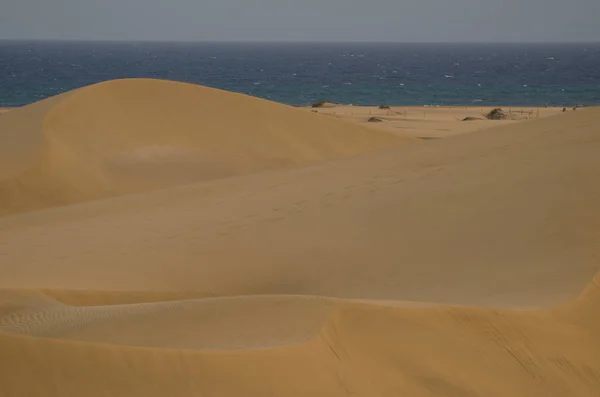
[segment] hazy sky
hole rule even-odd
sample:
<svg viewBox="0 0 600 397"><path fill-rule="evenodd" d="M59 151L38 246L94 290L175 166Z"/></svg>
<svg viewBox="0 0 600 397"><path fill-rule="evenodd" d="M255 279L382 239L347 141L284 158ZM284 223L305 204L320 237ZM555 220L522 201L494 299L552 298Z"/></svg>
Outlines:
<svg viewBox="0 0 600 397"><path fill-rule="evenodd" d="M600 41L600 0L0 0L0 39L164 40L227 41L423 41L450 41Z"/></svg>

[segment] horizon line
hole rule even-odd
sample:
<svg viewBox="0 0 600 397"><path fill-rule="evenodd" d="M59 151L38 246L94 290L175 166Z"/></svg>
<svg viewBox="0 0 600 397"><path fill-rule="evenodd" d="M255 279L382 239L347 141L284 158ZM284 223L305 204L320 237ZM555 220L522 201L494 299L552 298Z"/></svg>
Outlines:
<svg viewBox="0 0 600 397"><path fill-rule="evenodd" d="M421 44L464 45L469 44L492 45L532 45L530 44L541 45L578 44L600 44L600 40L592 41L373 41L309 40L305 41L295 40L189 40L143 39L74 39L70 38L66 39L22 38L0 38L0 42L13 42L68 43L152 43L179 44L183 43L188 44Z"/></svg>

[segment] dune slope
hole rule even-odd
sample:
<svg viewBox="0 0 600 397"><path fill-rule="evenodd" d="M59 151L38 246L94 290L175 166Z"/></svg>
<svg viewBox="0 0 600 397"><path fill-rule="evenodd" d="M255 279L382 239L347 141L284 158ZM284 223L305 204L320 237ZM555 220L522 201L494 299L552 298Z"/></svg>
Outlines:
<svg viewBox="0 0 600 397"><path fill-rule="evenodd" d="M136 329L136 316L131 316L129 327L107 318L106 325L85 323L76 331L61 333L61 329L46 330L42 338L30 329L29 336L4 331L0 335L1 395L67 396L140 395L148 396L223 395L347 396L396 395L429 396L596 396L600 386L600 346L598 342L599 323L597 317L588 315L598 311L598 286L593 284L583 295L582 299L556 309L526 312L472 308L402 308L344 302L321 302L321 328L315 315L319 305L301 311L292 298L278 312L263 313L250 299L241 304L235 317L226 311L223 320L218 307L214 316L196 318L193 311L188 313L187 325L175 320L172 313L157 315L151 324L141 319L145 329ZM288 345L251 346L235 349L235 341L264 343L263 337L279 338L286 334ZM212 342L214 346L198 350L178 343L191 340ZM36 318L38 326L52 323L52 317L41 315ZM171 336L170 342L155 346L161 336ZM213 326L226 334L207 332ZM290 325L282 317L295 317ZM186 303L182 302L178 310L184 310Z"/></svg>
<svg viewBox="0 0 600 397"><path fill-rule="evenodd" d="M597 396L600 392L600 297L599 276L600 184L600 109L586 110L475 133L310 164L3 217L0 221L0 396L266 396L369 396L464 397Z"/></svg>
<svg viewBox="0 0 600 397"><path fill-rule="evenodd" d="M0 221L0 238L3 242L0 287L42 288L62 290L189 291L208 296L263 294L323 295L344 298L425 301L502 306L549 306L575 297L597 271L597 233L600 223L600 185L594 183L600 166L597 109L473 134L403 146L376 153L320 164L224 179L180 188L7 217Z"/></svg>
<svg viewBox="0 0 600 397"><path fill-rule="evenodd" d="M181 184L349 155L397 144L406 140L384 132L374 132L365 128L260 99L190 84L144 79L110 81L82 88L5 114L0 121L0 130L2 166L0 172L0 214L30 210Z"/></svg>

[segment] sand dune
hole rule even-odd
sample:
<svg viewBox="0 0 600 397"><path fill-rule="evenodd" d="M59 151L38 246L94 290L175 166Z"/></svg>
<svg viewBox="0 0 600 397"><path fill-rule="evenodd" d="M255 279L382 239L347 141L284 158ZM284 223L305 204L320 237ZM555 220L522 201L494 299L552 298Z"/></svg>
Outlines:
<svg viewBox="0 0 600 397"><path fill-rule="evenodd" d="M404 145L384 134L365 137L363 128L307 112L208 90L208 94L249 104L248 115L269 108L270 120L295 121L290 137L315 121L314 134L265 147L265 152L243 163L240 175L129 195L119 189L111 198L32 211L37 206L3 207L22 212L0 218L0 396L210 396L470 396L597 396L600 391L600 291L598 269L600 138L600 109L588 109L452 137ZM145 181L150 168L132 169L122 163L157 157L199 158L181 148L199 148L212 156L246 150L207 135L197 144L158 141L163 127L148 136L105 138L96 133L67 147L78 164L92 164L104 174ZM96 101L102 110L123 96L149 97L157 82L133 83L122 93L113 85L91 87L33 106L26 114L44 114L42 118L28 117L28 131L42 131L44 138L14 143L30 159L59 156L48 148L50 131L77 131L102 124L96 112L86 113L77 106ZM28 162L14 153L4 168L5 186L22 185ZM44 190L29 190L31 201L44 206L71 203L72 196L43 197ZM259 172L258 159L288 158L294 161ZM100 198L93 178L88 186L74 179L68 184ZM265 126L259 116L251 129L256 140ZM26 118L11 118L14 110L2 116L18 127ZM208 89L180 86L189 94ZM324 150L316 155L307 142ZM47 122L60 113L60 123ZM41 130L33 125L41 120L46 124ZM321 143L322 132L333 134Z"/></svg>
<svg viewBox="0 0 600 397"><path fill-rule="evenodd" d="M349 155L398 144L406 140L385 132L374 132L355 125L351 125L290 107L238 94L187 84L153 80L134 79L107 82L90 86L6 113L0 120L0 130L2 166L0 173L0 214L67 204L99 198L187 183Z"/></svg>
<svg viewBox="0 0 600 397"><path fill-rule="evenodd" d="M262 294L319 295L360 299L391 299L501 306L548 306L573 298L593 276L598 265L595 250L599 217L596 205L600 198L600 186L592 182L600 165L597 125L597 109L472 134L413 144L362 156L220 180L190 186L7 217L0 220L0 238L3 242L0 287L142 291L192 291L207 296Z"/></svg>
<svg viewBox="0 0 600 397"><path fill-rule="evenodd" d="M191 349L178 345L183 341L211 341L215 343L236 333L246 342L256 336L274 335L273 329L281 318L271 311L261 318L257 308L247 299L233 318L226 312L223 319L211 318L227 336L206 332L207 324L188 312L187 320L179 323L168 310L166 319L156 315L154 322L141 318L142 330L134 317L121 323L113 321L105 328L97 324L97 333L84 327L74 333L74 340L40 338L6 333L0 336L0 352L4 361L0 378L4 395L77 395L84 391L88 395L240 395L293 395L346 396L350 395L481 396L593 396L597 394L600 380L598 334L600 326L596 316L589 316L598 310L598 285L587 290L581 300L557 309L525 312L470 308L396 308L362 304L340 303L332 308L328 318L320 329L306 330L306 322L315 314L301 310L289 312L279 335L307 332L310 340L257 350L256 345L243 349ZM129 339L138 346L163 334L155 328L167 331L173 344L155 348L121 345ZM268 319L259 333L252 335L257 320ZM243 335L241 325L248 327L250 335ZM39 325L51 316L39 316ZM251 310L244 314L243 306Z"/></svg>

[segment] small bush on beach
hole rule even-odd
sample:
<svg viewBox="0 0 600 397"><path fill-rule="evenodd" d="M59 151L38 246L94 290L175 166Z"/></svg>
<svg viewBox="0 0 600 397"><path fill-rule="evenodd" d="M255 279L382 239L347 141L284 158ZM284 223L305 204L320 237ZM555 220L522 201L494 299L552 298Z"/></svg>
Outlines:
<svg viewBox="0 0 600 397"><path fill-rule="evenodd" d="M495 108L486 115L486 118L490 120L503 120L507 119L507 115L503 112L501 108Z"/></svg>
<svg viewBox="0 0 600 397"><path fill-rule="evenodd" d="M375 117L372 117L368 119L368 122L383 122L383 120L379 118Z"/></svg>
<svg viewBox="0 0 600 397"><path fill-rule="evenodd" d="M329 101L323 100L315 102L311 106L314 108L319 108L327 106L336 106L337 104L337 103Z"/></svg>

